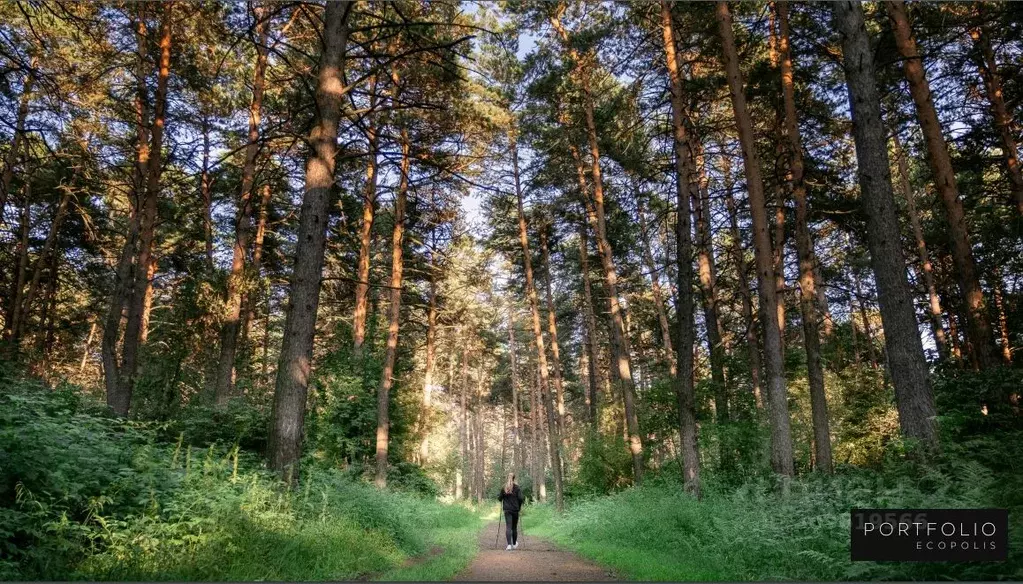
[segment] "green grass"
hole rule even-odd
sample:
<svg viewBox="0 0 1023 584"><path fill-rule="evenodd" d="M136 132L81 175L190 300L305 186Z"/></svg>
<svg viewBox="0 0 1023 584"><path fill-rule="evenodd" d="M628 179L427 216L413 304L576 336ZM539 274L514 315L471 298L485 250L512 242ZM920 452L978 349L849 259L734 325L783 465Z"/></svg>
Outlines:
<svg viewBox="0 0 1023 584"><path fill-rule="evenodd" d="M480 518L472 508L441 503L429 495L378 489L342 471L306 464L299 488L289 489L263 469L258 455L215 445L203 449L161 440L161 433L148 425L108 418L72 392L41 392L31 387L0 386L0 580L93 580L164 581L341 580L378 576L387 579L446 579L461 570L475 554Z"/></svg>
<svg viewBox="0 0 1023 584"><path fill-rule="evenodd" d="M848 549L849 509L856 507L886 507L901 508L1002 506L985 494L999 486L983 473L966 470L957 479L947 475L938 478L935 488L926 489L903 478L859 472L829 478L811 477L793 482L791 494L784 498L765 486L749 484L734 490L711 490L701 502L684 495L674 479L660 478L616 494L573 503L559 516L548 506L535 506L522 516L525 534L547 538L611 568L624 579L691 581L935 579L1019 579L1023 574L1023 528L1018 507L1010 510L1010 560L1005 563L937 563L933 564L850 562Z"/></svg>

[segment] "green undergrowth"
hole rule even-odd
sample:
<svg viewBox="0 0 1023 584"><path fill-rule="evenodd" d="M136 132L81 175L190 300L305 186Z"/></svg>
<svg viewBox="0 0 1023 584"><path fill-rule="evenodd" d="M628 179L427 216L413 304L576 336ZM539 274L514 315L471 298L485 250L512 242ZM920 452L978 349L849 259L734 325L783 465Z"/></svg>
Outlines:
<svg viewBox="0 0 1023 584"><path fill-rule="evenodd" d="M848 472L831 477L813 476L793 481L788 496L782 496L765 483L718 490L711 484L700 502L684 494L675 477L657 476L643 485L606 496L573 502L560 516L548 505L535 506L522 516L525 533L548 538L616 570L623 577L638 580L705 580L728 581L771 580L936 580L949 579L972 580L1022 579L1023 575L1023 509L1017 495L1007 500L994 494L1001 488L1012 489L1014 485L1002 484L984 468L966 462L956 476L933 469L917 480L897 475ZM959 508L1010 507L1010 560L1004 563L896 563L850 562L849 556L849 512L850 508Z"/></svg>
<svg viewBox="0 0 1023 584"><path fill-rule="evenodd" d="M387 579L447 579L466 565L474 553L480 520L473 510L414 493L380 490L345 472L308 465L297 488L287 488L263 468L258 456L231 445L189 446L187 440L165 442L165 428L114 419L72 390L45 391L26 382L0 382L0 580L305 580L343 580L381 575Z"/></svg>

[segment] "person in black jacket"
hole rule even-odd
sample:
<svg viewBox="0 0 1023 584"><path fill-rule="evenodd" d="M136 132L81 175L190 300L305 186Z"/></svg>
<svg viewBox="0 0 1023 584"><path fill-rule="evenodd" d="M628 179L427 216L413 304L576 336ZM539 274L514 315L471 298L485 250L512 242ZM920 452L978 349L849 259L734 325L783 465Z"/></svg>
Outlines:
<svg viewBox="0 0 1023 584"><path fill-rule="evenodd" d="M517 528L520 510L524 501L524 498L519 487L515 482L515 473L509 473L507 481L500 494L498 500L502 502L502 506L506 521L506 541L507 545L506 550L517 549Z"/></svg>

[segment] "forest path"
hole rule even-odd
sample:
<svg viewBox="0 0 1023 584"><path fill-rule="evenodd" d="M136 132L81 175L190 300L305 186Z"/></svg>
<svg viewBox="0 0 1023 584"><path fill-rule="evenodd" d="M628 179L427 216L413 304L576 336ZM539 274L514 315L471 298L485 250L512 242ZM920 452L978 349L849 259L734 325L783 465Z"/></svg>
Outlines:
<svg viewBox="0 0 1023 584"><path fill-rule="evenodd" d="M456 581L614 581L614 575L609 569L593 563L572 552L565 551L548 541L523 534L520 525L518 550L505 551L504 524L501 525L499 541L495 545L495 535L498 529L496 520L485 524L479 535L479 553L469 566L455 577Z"/></svg>

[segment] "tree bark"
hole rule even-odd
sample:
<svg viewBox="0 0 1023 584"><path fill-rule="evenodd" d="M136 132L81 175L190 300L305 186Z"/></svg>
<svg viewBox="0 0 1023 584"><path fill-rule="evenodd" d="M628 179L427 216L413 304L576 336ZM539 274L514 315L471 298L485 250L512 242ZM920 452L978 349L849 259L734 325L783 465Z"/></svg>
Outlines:
<svg viewBox="0 0 1023 584"><path fill-rule="evenodd" d="M927 444L936 444L938 440L934 420L936 413L934 398L916 320L912 296L906 277L886 144L886 134L883 126L872 51L860 3L854 0L842 0L834 4L836 26L842 36L843 58L853 124L853 133L857 156L861 203L867 218L867 240L878 289L878 295L892 380L894 385L902 432L908 437L918 439Z"/></svg>
<svg viewBox="0 0 1023 584"><path fill-rule="evenodd" d="M808 224L809 212L804 174L801 136L799 131L795 98L793 63L789 32L788 1L782 0L775 3L779 28L779 53L785 117L785 132L790 152L789 180L795 205L795 233L799 270L800 306L810 394L816 468L827 473L832 472L832 455L828 412L820 350L820 341L815 302L816 298L813 244Z"/></svg>
<svg viewBox="0 0 1023 584"><path fill-rule="evenodd" d="M614 370L622 390L629 437L629 446L633 464L634 481L637 485L642 482L643 470L643 450L635 404L636 396L629 355L630 351L618 295L618 285L612 250L607 237L599 146L595 120L590 71L595 64L590 60L584 60L577 50L572 47L567 31L562 24L560 18L566 7L560 3L551 19L552 25L560 36L567 53L575 64L573 74L581 84L587 137L590 151L593 192L592 202L595 218L594 229L606 282L610 313L612 322L611 332Z"/></svg>
<svg viewBox="0 0 1023 584"><path fill-rule="evenodd" d="M928 314L930 318L934 339L941 359L948 359L949 351L943 325L942 310L933 273L933 269L918 212L915 203L915 197L909 181L909 177L905 154L901 146L897 131L893 135L893 143L899 177L899 185L901 193L906 202L907 212L915 239L917 251L921 267L920 271L928 296Z"/></svg>
<svg viewBox="0 0 1023 584"><path fill-rule="evenodd" d="M581 199L580 241L580 268L583 285L585 306L586 344L588 355L589 398L588 409L589 418L594 431L598 428L599 417L598 408L599 398L598 383L603 373L600 363L596 335L596 321L589 261L589 240L587 223L591 222L592 206L587 182L580 154L576 145L570 145L570 150L576 167Z"/></svg>
<svg viewBox="0 0 1023 584"><path fill-rule="evenodd" d="M138 250L135 260L134 280L129 298L122 353L122 363L119 378L119 399L115 413L124 417L128 414L139 363L138 359L142 344L145 298L151 284L149 266L154 254L155 233L162 167L162 151L168 88L172 31L172 1L162 5L159 46L160 50L156 93L154 97L153 122L150 134L149 158L146 167L146 185L140 208Z"/></svg>
<svg viewBox="0 0 1023 584"><path fill-rule="evenodd" d="M420 464L425 464L429 456L429 444L428 427L432 406L432 396L436 358L436 344L438 309L437 304L437 269L434 255L436 251L431 248L429 260L429 292L427 318L426 353L424 372L422 407L420 414L420 428L422 432L419 454Z"/></svg>
<svg viewBox="0 0 1023 584"><path fill-rule="evenodd" d="M644 262L650 274L652 295L661 333L662 355L661 359L673 377L677 374L674 351L670 334L670 327L656 264L651 250L645 206L642 196L636 192L637 209Z"/></svg>
<svg viewBox="0 0 1023 584"><path fill-rule="evenodd" d="M738 210L734 195L734 182L731 175L731 164L727 155L721 154L721 169L725 185L725 200L730 222L731 251L738 279L743 319L746 325L745 335L749 358L752 390L757 408L762 410L764 403L761 381L762 377L761 371L760 346L756 323L754 316L747 265L738 222Z"/></svg>
<svg viewBox="0 0 1023 584"><path fill-rule="evenodd" d="M780 329L777 314L778 300L761 167L757 154L751 119L747 107L732 26L732 18L727 1L718 1L716 12L722 44L727 77L744 161L754 234L754 243L765 363L766 367L771 429L771 451L772 467L775 472L787 477L794 476L793 452Z"/></svg>
<svg viewBox="0 0 1023 584"><path fill-rule="evenodd" d="M1015 137L1013 120L1004 99L1001 77L998 73L998 67L987 27L982 22L969 30L974 45L977 65L983 81L995 124L1002 142L1003 154L1011 192L1019 213L1023 216L1023 170L1021 170L1017 143ZM983 18L984 3L975 3L979 18Z"/></svg>
<svg viewBox="0 0 1023 584"><path fill-rule="evenodd" d="M676 368L672 379L677 402L682 453L684 490L698 498L701 494L700 468L693 379L695 332L693 292L692 237L690 201L700 199L692 158L688 150L684 103L685 95L674 33L671 6L666 0L661 0L660 9L662 38L669 80L672 121L676 200L676 259L677 271L679 339L675 357Z"/></svg>
<svg viewBox="0 0 1023 584"><path fill-rule="evenodd" d="M377 179L378 135L374 114L370 113L367 124L367 143L366 184L363 198L362 217L359 234L360 243L355 296L355 305L353 319L353 347L357 356L361 356L365 340L370 268L370 259L372 247L372 233L376 210L377 188ZM370 80L370 110L376 107L376 94L377 78L375 74Z"/></svg>
<svg viewBox="0 0 1023 584"><path fill-rule="evenodd" d="M42 250L34 263L31 280L29 282L27 291L24 295L14 294L21 297L13 315L12 332L12 341L16 346L20 341L33 303L38 292L43 272L47 269L51 256L55 253L56 241L70 201L70 195L65 191L59 202Z"/></svg>
<svg viewBox="0 0 1023 584"><path fill-rule="evenodd" d="M255 22L254 33L256 40L256 60L253 73L253 84L248 123L248 140L245 149L235 229L235 239L231 269L227 282L224 322L221 331L221 343L214 403L219 407L225 406L234 389L234 373L243 305L243 296L246 291L245 263L251 234L251 220L253 204L253 191L260 134L261 112L264 93L268 50L267 42L269 34L266 15L268 11L266 5L258 4L254 12Z"/></svg>
<svg viewBox="0 0 1023 584"><path fill-rule="evenodd" d="M255 282L261 282L262 261L272 194L269 182L267 182L263 184L258 217L253 244L251 272ZM242 345L248 342L252 323L256 318L255 310L260 298L262 286L255 286L246 296L245 304L247 305L243 315L241 330Z"/></svg>
<svg viewBox="0 0 1023 584"><path fill-rule="evenodd" d="M523 263L526 281L526 293L531 312L533 333L537 352L537 365L540 377L539 386L546 412L548 433L550 438L548 446L550 454L552 472L554 480L556 509L563 510L563 490L561 470L560 437L550 390L550 381L539 310L539 301L534 279L520 180L516 136L513 129L509 134L509 138L513 167L517 206L519 242L523 253Z"/></svg>
<svg viewBox="0 0 1023 584"><path fill-rule="evenodd" d="M697 237L696 241L698 274L702 304L707 334L712 378L714 386L715 411L719 422L726 422L729 418L729 409L725 368L727 350L720 320L716 278L716 273L711 226L711 211L708 178L705 174L702 144L691 134L688 139L698 186L699 198L692 201Z"/></svg>
<svg viewBox="0 0 1023 584"><path fill-rule="evenodd" d="M892 22L897 47L903 58L904 70L915 105L928 154L927 160L935 181L935 185L946 211L958 284L964 299L968 333L981 368L990 368L1000 364L995 354L994 338L989 324L986 303L978 276L964 211L948 149L931 95L930 88L912 32L904 2L900 0L886 0L885 4Z"/></svg>
<svg viewBox="0 0 1023 584"><path fill-rule="evenodd" d="M1012 350L1004 298L1004 287L1001 266L996 266L993 271L993 295L1001 344L1001 357L1006 365L1012 365Z"/></svg>
<svg viewBox="0 0 1023 584"><path fill-rule="evenodd" d="M291 290L277 372L269 447L270 467L290 481L296 481L298 476L306 401L322 274L331 191L333 185L338 131L344 90L343 69L348 33L347 23L351 8L351 0L327 2L323 18L324 27L316 93L317 114L309 140L312 147L306 163L304 196L300 212L297 238L298 244L291 281Z"/></svg>
<svg viewBox="0 0 1023 584"><path fill-rule="evenodd" d="M524 467L519 416L519 382L515 335L515 322L513 305L509 303L508 310L509 363L510 367L512 402L513 440L513 466L516 473L520 473Z"/></svg>
<svg viewBox="0 0 1023 584"><path fill-rule="evenodd" d="M563 370L561 358L556 317L556 308L553 294L550 267L550 257L547 233L546 229L541 229L540 235L541 253L543 265L544 284L548 318L548 334L550 339L553 377L556 392L557 422L560 436L564 441L565 431L565 416ZM562 448L566 446L563 441Z"/></svg>
<svg viewBox="0 0 1023 584"><path fill-rule="evenodd" d="M395 200L394 223L392 233L391 276L389 293L388 332L382 375L377 394L376 469L375 485L381 488L386 487L388 466L387 459L390 426L389 403L397 356L400 324L401 292L403 281L404 258L403 251L407 201L409 185L410 157L410 144L407 130L403 128L401 132L401 149L400 178Z"/></svg>
<svg viewBox="0 0 1023 584"><path fill-rule="evenodd" d="M134 103L136 128L136 149L132 185L132 193L129 197L128 230L115 271L114 283L104 324L104 330L101 342L101 349L107 404L115 414L126 416L130 405L130 397L121 393L121 365L117 352L117 346L121 336L120 328L125 306L131 298L134 280L133 271L136 249L139 236L141 216L141 202L145 197L145 178L148 173L150 151L149 136L149 108L148 91L145 79L147 74L146 42L147 30L143 13L144 5L138 5L135 23L136 49L136 90Z"/></svg>

